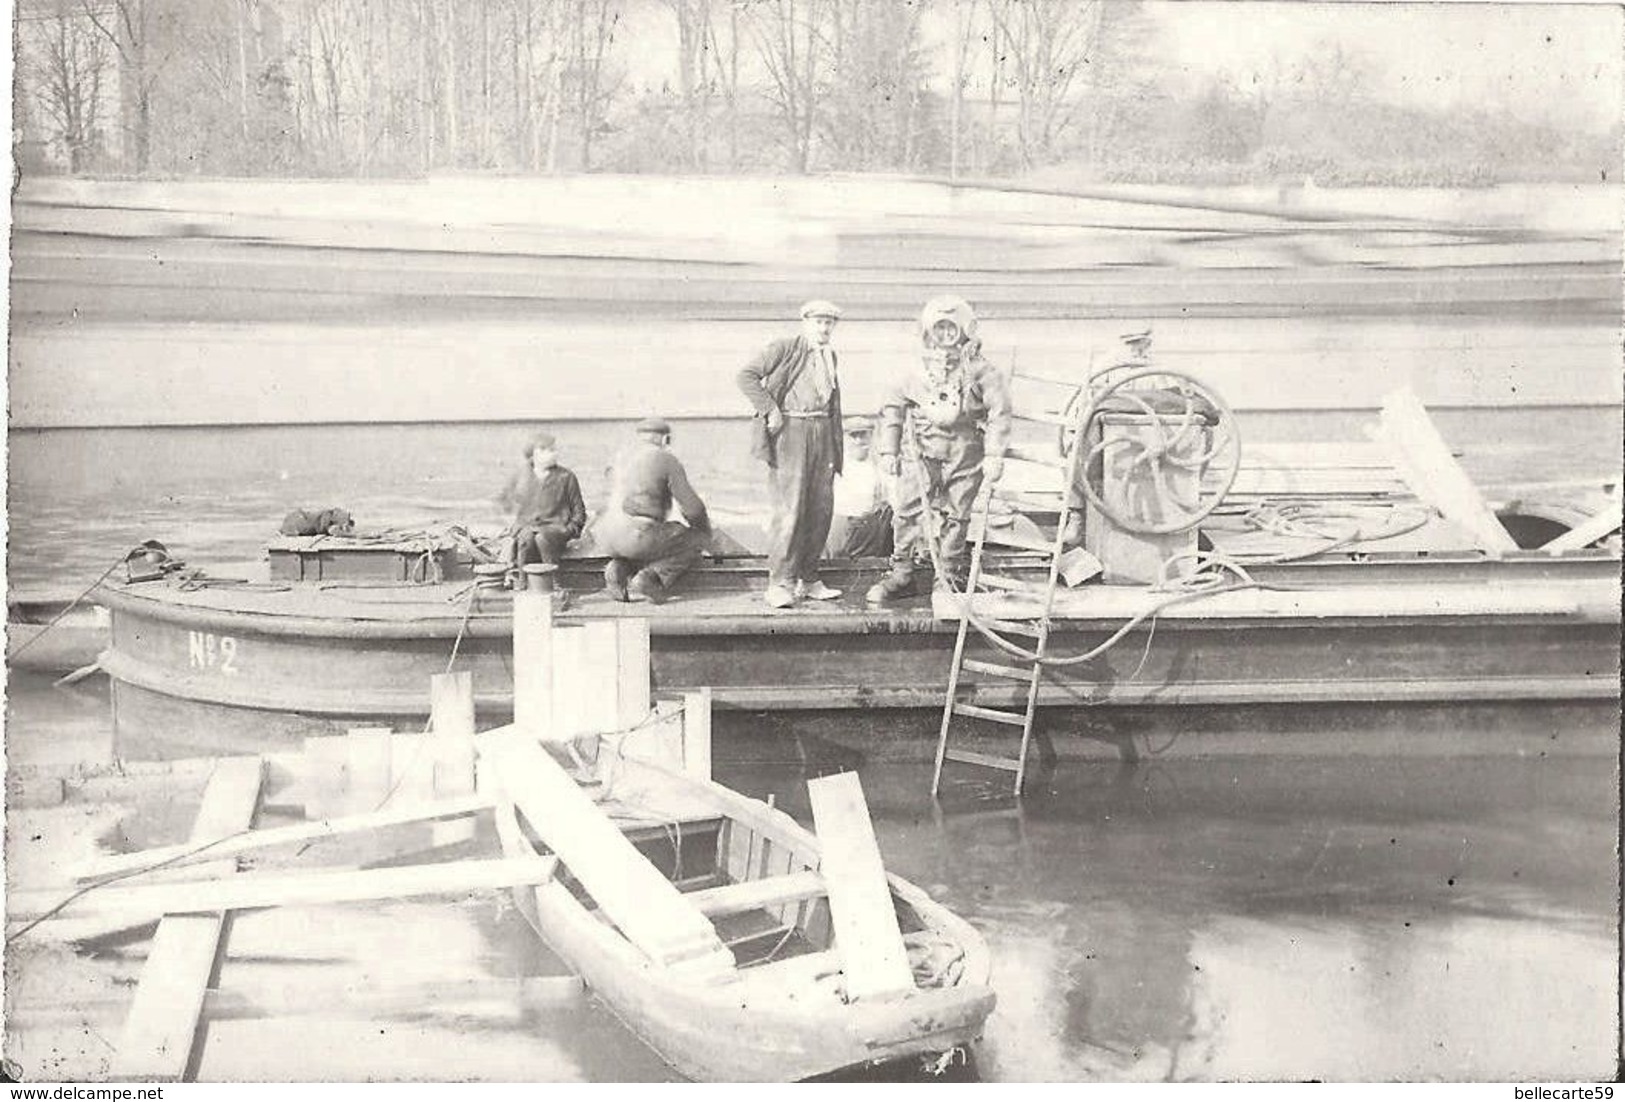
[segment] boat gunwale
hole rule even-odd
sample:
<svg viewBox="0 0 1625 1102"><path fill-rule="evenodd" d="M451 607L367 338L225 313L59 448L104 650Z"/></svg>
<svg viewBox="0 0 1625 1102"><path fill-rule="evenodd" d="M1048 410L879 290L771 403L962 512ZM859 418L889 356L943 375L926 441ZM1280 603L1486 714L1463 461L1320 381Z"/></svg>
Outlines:
<svg viewBox="0 0 1625 1102"><path fill-rule="evenodd" d="M679 972L650 960L556 879L544 885L513 889L521 912L538 935L586 979L612 1011L672 1067L694 1079L799 1079L898 1058L916 1052L935 1052L976 1039L997 997L988 985L992 958L979 931L913 884L892 873L886 873L893 894L915 910L925 928L942 931L964 947L965 959L959 982L944 988L916 988L900 997L846 1003L807 1005L766 1000L741 1004L740 982L752 969L735 969L728 980L682 980ZM798 854L818 856L817 839L786 814L714 782L697 780L638 759L621 759L617 767L653 772L662 785L683 787L717 808L724 819L745 823ZM724 1067L667 1046L638 1029L638 1021L655 1022L663 1003L677 1008L690 1032L707 1032L725 1038L747 1028L786 1039L763 1052L766 1061L781 1061L770 1074L762 1063L741 1056ZM528 846L517 833L517 814L510 812L512 826L503 831L505 852ZM639 1006L620 1006L616 990L637 993ZM908 1032L924 1020L937 1026L926 1034ZM571 960L573 945L589 958L581 963ZM544 930L544 909L560 927ZM598 979L588 972L614 972ZM715 1049L728 1052L726 1039ZM524 903L529 895L535 914Z"/></svg>

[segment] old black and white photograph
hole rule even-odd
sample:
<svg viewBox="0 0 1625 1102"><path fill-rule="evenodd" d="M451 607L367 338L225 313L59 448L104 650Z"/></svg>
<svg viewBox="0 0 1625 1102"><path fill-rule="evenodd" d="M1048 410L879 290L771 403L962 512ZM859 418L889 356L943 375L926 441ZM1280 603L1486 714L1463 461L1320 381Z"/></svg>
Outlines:
<svg viewBox="0 0 1625 1102"><path fill-rule="evenodd" d="M1625 9L1616 4L1327 0L12 0L7 390L3 1077L13 1084L568 1084L681 1082L1611 1084L1621 1076L1621 484L1625 450Z"/></svg>

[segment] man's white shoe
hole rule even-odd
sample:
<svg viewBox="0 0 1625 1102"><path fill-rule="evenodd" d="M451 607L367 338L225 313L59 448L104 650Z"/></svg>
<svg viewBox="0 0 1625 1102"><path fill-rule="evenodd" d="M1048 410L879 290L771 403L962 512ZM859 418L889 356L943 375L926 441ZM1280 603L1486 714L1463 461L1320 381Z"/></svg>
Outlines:
<svg viewBox="0 0 1625 1102"><path fill-rule="evenodd" d="M809 584L798 580L796 591L797 596L804 597L814 600L824 601L837 599L842 595L842 591L828 586L820 580L816 580Z"/></svg>
<svg viewBox="0 0 1625 1102"><path fill-rule="evenodd" d="M789 588L781 585L771 585L767 588L764 598L765 602L769 607L777 609L787 609L793 607L796 601L795 596Z"/></svg>

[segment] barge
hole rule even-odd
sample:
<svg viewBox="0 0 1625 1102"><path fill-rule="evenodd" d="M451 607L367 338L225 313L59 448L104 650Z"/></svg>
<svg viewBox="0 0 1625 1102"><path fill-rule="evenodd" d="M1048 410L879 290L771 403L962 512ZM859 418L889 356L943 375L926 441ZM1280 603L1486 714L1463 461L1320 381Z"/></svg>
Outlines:
<svg viewBox="0 0 1625 1102"><path fill-rule="evenodd" d="M1257 704L1363 704L1618 700L1620 661L1620 557L1614 550L1589 549L1552 556L1537 550L1490 557L1476 552L1351 551L1251 570L1268 589L1217 594L1164 609L1098 659L1046 675L1038 696L1042 706L1211 707ZM502 723L511 715L511 594L478 586L469 563L447 553L443 578L425 582L354 579L277 580L274 569L257 581L208 584L207 576L101 586L94 599L111 614L109 644L98 660L112 681L115 738L121 757L260 752L370 723L417 730L429 715L429 676L454 669L471 672L482 723ZM719 710L753 712L941 710L957 625L951 604L925 597L885 611L865 608L859 595L885 564L859 561L825 572L848 596L823 607L770 612L760 602L767 575L761 560L723 558L695 571L679 598L665 605L620 604L586 591L560 621L631 615L650 621L653 687L664 694L710 687ZM1090 584L1058 595L1050 648L1057 654L1088 649L1159 602L1149 587ZM961 684L965 702L995 706L1014 702L1009 684ZM602 560L570 559L560 577L566 588L588 591ZM1037 572L1041 557L1017 554L998 561L1005 573ZM272 558L344 558L331 549L273 549Z"/></svg>

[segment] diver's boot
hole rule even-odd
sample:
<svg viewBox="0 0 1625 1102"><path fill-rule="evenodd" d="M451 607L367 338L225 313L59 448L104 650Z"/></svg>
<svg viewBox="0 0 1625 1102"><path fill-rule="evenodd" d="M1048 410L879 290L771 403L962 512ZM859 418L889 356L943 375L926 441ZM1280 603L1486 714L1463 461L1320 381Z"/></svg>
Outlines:
<svg viewBox="0 0 1625 1102"><path fill-rule="evenodd" d="M630 593L641 596L652 604L659 605L664 604L669 598L668 588L659 576L648 570L643 570L634 576L628 586Z"/></svg>
<svg viewBox="0 0 1625 1102"><path fill-rule="evenodd" d="M613 559L605 567L604 576L605 584L603 593L615 602L625 603L630 600L626 568L620 563Z"/></svg>
<svg viewBox="0 0 1625 1102"><path fill-rule="evenodd" d="M872 605L884 605L894 601L914 596L921 592L917 578L917 570L912 564L894 564L890 572L866 592L866 602Z"/></svg>

